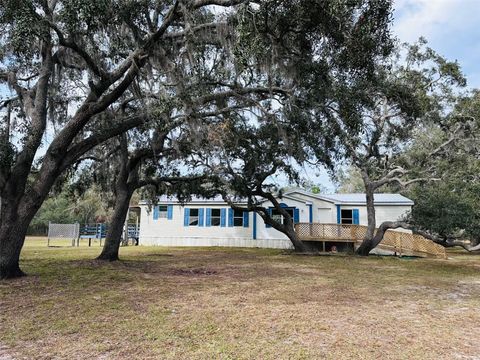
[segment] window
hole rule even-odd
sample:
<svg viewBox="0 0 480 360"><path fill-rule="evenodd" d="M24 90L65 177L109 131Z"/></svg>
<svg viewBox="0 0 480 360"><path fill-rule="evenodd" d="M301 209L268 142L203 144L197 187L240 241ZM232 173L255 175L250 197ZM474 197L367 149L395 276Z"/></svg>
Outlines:
<svg viewBox="0 0 480 360"><path fill-rule="evenodd" d="M199 222L199 209L190 209L189 216L189 226L198 226Z"/></svg>
<svg viewBox="0 0 480 360"><path fill-rule="evenodd" d="M211 215L210 222L210 226L220 226L221 218L221 209L211 209Z"/></svg>
<svg viewBox="0 0 480 360"><path fill-rule="evenodd" d="M272 209L271 216L273 220L279 222L280 224L284 224L284 218L277 209ZM294 219L294 209L292 208L284 208L285 211L289 214L292 219L292 222Z"/></svg>
<svg viewBox="0 0 480 360"><path fill-rule="evenodd" d="M154 220L158 220L160 218L171 220L173 219L173 205L158 205L153 208L153 218Z"/></svg>
<svg viewBox="0 0 480 360"><path fill-rule="evenodd" d="M159 205L159 216L157 217L162 218L167 218L167 209L168 209L167 205Z"/></svg>
<svg viewBox="0 0 480 360"><path fill-rule="evenodd" d="M353 210L349 209L342 209L341 212L341 219L340 223L343 224L353 224Z"/></svg>
<svg viewBox="0 0 480 360"><path fill-rule="evenodd" d="M241 210L234 210L234 214L233 225L236 226L240 227L243 226L243 211Z"/></svg>

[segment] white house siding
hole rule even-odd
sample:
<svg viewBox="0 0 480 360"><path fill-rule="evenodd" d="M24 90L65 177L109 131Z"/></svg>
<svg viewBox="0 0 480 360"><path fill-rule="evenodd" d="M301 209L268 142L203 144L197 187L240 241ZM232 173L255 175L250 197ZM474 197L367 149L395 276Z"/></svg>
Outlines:
<svg viewBox="0 0 480 360"><path fill-rule="evenodd" d="M312 204L312 222L336 223L336 208L335 204L319 199L313 197L309 197L303 194L295 194L295 197L300 198L305 201ZM307 216L303 222L309 222L309 217ZM329 209L329 211L326 210Z"/></svg>
<svg viewBox="0 0 480 360"><path fill-rule="evenodd" d="M289 248L292 247L290 241L286 235L280 232L272 227L267 227L260 216L257 214L257 239L262 239L281 240L289 245ZM279 202L288 205L288 207L294 207L299 209L299 222L309 222L309 208L305 201L284 198L282 199L278 199ZM271 202L266 202L261 205L268 208L272 206Z"/></svg>
<svg viewBox="0 0 480 360"><path fill-rule="evenodd" d="M171 220L165 218L153 219L153 211L148 212L148 206L141 206L140 228L139 245L146 245L171 246L216 246L239 247L282 248L292 248L291 242L285 237L278 236L270 238L266 237L253 239L253 222L255 215L252 213L249 214L249 227L228 227L228 219L225 227L215 226L205 226L205 218L204 221L204 226L184 226L184 214L185 208L207 208L218 209L223 208L228 209L228 205L200 204L185 205L185 207L175 204L173 207L173 215ZM262 220L257 214L257 229L266 228Z"/></svg>
<svg viewBox="0 0 480 360"><path fill-rule="evenodd" d="M395 221L399 220L406 214L411 210L411 206L403 206L397 205L393 206L389 205L376 205L375 208L376 222L377 226L386 221ZM359 224L367 226L368 225L367 210L366 206L346 205L340 205L342 209L359 209ZM335 212L335 219L336 217L336 210ZM334 222L336 223L336 219Z"/></svg>
<svg viewBox="0 0 480 360"><path fill-rule="evenodd" d="M323 200L315 199L313 202L313 222L332 223L337 223L337 212L335 204Z"/></svg>
<svg viewBox="0 0 480 360"><path fill-rule="evenodd" d="M261 217L252 213L248 213L249 221L248 227L229 227L227 214L226 226L206 226L206 209L226 209L228 214L228 205L220 202L196 202L183 205L173 203L172 219L162 218L154 220L153 211L147 212L148 206L141 205L140 231L139 244L144 245L175 246L215 246L238 247L283 248L292 248L291 242L285 235L271 227L266 227ZM367 225L367 211L365 205L340 204L300 193L292 193L278 201L290 207L296 207L299 211L299 222L310 222L310 204L311 206L313 222L337 223L337 205L342 209L359 209L359 225ZM412 209L410 205L393 205L376 205L376 216L377 224L387 221L396 221ZM184 212L186 208L205 208L204 226L184 226ZM262 205L266 207L272 206L268 201ZM254 236L254 221L256 217L256 230ZM162 205L172 204L162 201Z"/></svg>

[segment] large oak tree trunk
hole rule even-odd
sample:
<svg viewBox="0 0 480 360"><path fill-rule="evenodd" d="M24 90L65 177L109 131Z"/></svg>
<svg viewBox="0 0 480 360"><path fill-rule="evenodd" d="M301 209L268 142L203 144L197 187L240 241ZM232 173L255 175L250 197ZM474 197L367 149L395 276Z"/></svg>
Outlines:
<svg viewBox="0 0 480 360"><path fill-rule="evenodd" d="M288 237L292 243L296 252L300 252L302 253L311 251L311 249L302 242L299 238L297 233L293 229L288 229L285 233Z"/></svg>
<svg viewBox="0 0 480 360"><path fill-rule="evenodd" d="M128 214L129 206L133 192L127 189L123 189L117 192L115 200L114 212L108 229L104 246L102 251L98 258L100 260L115 261L119 259L119 251L125 220Z"/></svg>
<svg viewBox="0 0 480 360"><path fill-rule="evenodd" d="M22 206L13 198L7 198L3 197L1 205L0 218L0 279L7 279L25 276L24 272L20 268L19 262L21 250L24 243L29 224L40 206L41 203L32 203L27 206Z"/></svg>
<svg viewBox="0 0 480 360"><path fill-rule="evenodd" d="M21 250L23 245L26 233L26 229L14 222L7 226L2 225L0 229L0 279L7 279L20 277L25 275L20 268L19 262Z"/></svg>
<svg viewBox="0 0 480 360"><path fill-rule="evenodd" d="M367 231L361 245L356 251L357 254L363 256L368 256L371 250L377 246L374 243L375 230L376 226L376 218L374 200L374 188L369 184L365 182L367 213Z"/></svg>
<svg viewBox="0 0 480 360"><path fill-rule="evenodd" d="M119 260L119 249L126 217L127 217L131 198L138 178L138 167L130 167L128 155L128 143L126 135L124 134L118 137L120 149L118 161L119 171L115 186L115 197L114 212L108 229L104 246L101 253L97 258L98 260L115 261Z"/></svg>

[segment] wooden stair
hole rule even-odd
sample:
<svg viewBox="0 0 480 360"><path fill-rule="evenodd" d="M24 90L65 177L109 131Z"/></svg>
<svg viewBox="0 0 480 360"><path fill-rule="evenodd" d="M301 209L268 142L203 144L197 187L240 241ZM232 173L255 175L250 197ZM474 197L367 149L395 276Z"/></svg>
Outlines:
<svg viewBox="0 0 480 360"><path fill-rule="evenodd" d="M443 258L447 258L445 248L419 235L404 231L392 230L388 230L385 234L384 238L377 248L383 250L391 252L400 256L413 256ZM296 223L295 230L302 241L337 242L342 242L353 243L358 246L362 242L367 230L366 226L359 225L339 224L305 223Z"/></svg>

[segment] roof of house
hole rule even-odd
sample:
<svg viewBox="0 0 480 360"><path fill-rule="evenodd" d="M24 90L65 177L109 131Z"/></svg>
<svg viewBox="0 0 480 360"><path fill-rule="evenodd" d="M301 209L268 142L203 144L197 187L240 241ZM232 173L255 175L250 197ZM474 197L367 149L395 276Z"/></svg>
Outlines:
<svg viewBox="0 0 480 360"><path fill-rule="evenodd" d="M221 195L217 195L211 198L205 198L200 196L192 195L188 201L185 201L185 203L193 204L197 203L209 203L224 204L226 203L223 199ZM175 196L163 195L158 197L158 203L183 203ZM143 200L139 202L141 205L145 205L149 203L148 200ZM238 199L238 203L241 204L247 201L244 199Z"/></svg>
<svg viewBox="0 0 480 360"><path fill-rule="evenodd" d="M297 189L284 193L285 198L288 198L303 201L294 195L299 194L315 199L318 199L335 204L348 205L366 205L366 196L364 193L344 194L315 194L299 189ZM374 203L377 205L399 205L410 206L414 204L413 201L399 194L389 193L374 194ZM202 204L206 203L213 204L226 204L221 195L218 195L212 198L205 198L197 196L192 196L190 200L185 202L191 204ZM158 203L181 203L176 196L171 196L163 195L158 198ZM246 203L246 199L236 199L238 204ZM140 202L141 205L145 205L149 202L145 200Z"/></svg>
<svg viewBox="0 0 480 360"><path fill-rule="evenodd" d="M374 194L374 204L397 204L414 205L413 201L405 197L400 194L390 193L381 193L377 194ZM339 203L366 203L366 193L355 193L353 194L333 194L323 195L323 197L327 198Z"/></svg>
<svg viewBox="0 0 480 360"><path fill-rule="evenodd" d="M302 190L294 190L285 194L286 195L294 196L295 193L299 193L303 195L319 199L337 204L352 205L359 205L366 204L366 193L336 194L315 194ZM392 193L378 193L374 195L374 203L377 205L414 205L414 202L406 197L400 194Z"/></svg>

